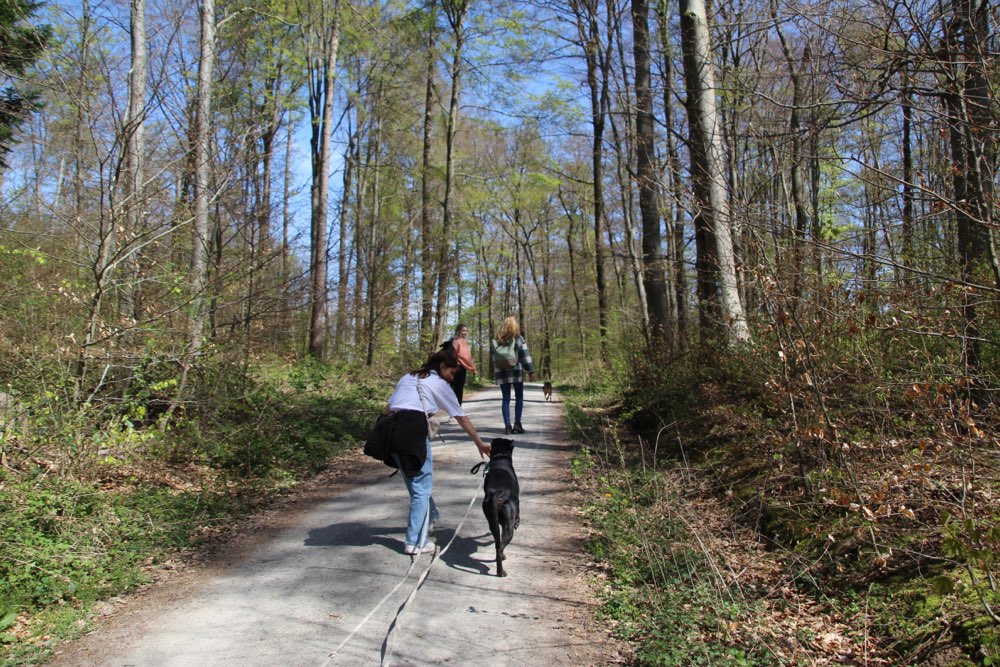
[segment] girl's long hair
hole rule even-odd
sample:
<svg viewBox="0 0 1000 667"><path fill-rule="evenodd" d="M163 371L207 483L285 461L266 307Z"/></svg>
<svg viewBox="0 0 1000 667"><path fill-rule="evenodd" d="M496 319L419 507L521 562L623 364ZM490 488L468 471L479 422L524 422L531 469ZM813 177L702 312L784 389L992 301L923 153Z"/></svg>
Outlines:
<svg viewBox="0 0 1000 667"><path fill-rule="evenodd" d="M503 320L497 331L496 337L499 342L506 344L520 335L520 329L518 321L515 316L509 316Z"/></svg>
<svg viewBox="0 0 1000 667"><path fill-rule="evenodd" d="M439 376L441 367L457 367L459 364L454 348L449 345L438 350L432 354L422 366L410 372L411 375L414 375L421 379L428 377L431 372L436 372Z"/></svg>

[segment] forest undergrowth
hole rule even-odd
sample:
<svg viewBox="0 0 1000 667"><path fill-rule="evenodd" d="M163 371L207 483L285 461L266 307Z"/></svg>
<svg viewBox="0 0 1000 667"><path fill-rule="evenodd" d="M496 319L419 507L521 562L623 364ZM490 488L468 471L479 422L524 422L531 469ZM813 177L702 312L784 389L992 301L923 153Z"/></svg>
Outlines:
<svg viewBox="0 0 1000 667"><path fill-rule="evenodd" d="M739 354L702 349L699 354L651 360L619 358L603 382L563 388L573 438L582 445L574 469L591 502L585 509L605 616L617 635L631 642L641 665L993 665L1000 656L997 621L1000 538L997 478L998 411L960 376L911 364L908 373L874 364L869 347L757 346ZM167 421L163 417L176 387L151 364L108 400L70 401L58 375L37 369L32 381L6 388L0 412L0 664L37 664L59 641L86 631L95 602L136 590L183 560L197 546L221 538L234 523L325 467L337 452L362 440L392 378L316 364L261 360L250 373L205 363L192 381L195 392Z"/></svg>
<svg viewBox="0 0 1000 667"><path fill-rule="evenodd" d="M744 355L679 357L650 363L629 361L628 383L608 382L603 388L570 393L569 421L583 448L577 460L578 478L594 499L587 512L593 532L592 547L603 581L604 611L619 635L635 644L640 665L990 665L1000 663L999 595L996 587L1000 549L997 474L997 411L986 401L969 399L961 382L886 382L861 365L838 359L836 379L817 386L817 365L793 378L784 351L768 367L758 349Z"/></svg>
<svg viewBox="0 0 1000 667"><path fill-rule="evenodd" d="M190 559L193 552L225 537L240 520L268 505L292 487L320 472L340 450L355 447L382 406L385 382L374 374L366 378L316 363L289 364L274 360L256 365L253 373L236 374L231 367L205 368L194 383L198 391L169 421L160 420L173 386L154 377L134 379L125 400L91 402L73 405L52 382L35 394L8 388L0 414L3 445L0 449L0 664L7 666L42 662L56 644L88 630L95 605L134 591Z"/></svg>

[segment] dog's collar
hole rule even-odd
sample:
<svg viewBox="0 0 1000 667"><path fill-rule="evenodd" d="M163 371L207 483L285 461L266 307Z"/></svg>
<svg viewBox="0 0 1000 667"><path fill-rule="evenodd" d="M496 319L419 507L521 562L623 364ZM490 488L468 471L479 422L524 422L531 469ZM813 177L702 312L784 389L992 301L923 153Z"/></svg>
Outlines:
<svg viewBox="0 0 1000 667"><path fill-rule="evenodd" d="M512 454L500 454L491 456L489 461L481 461L474 465L470 470L470 474L476 474L482 467L484 476L489 472L491 462L500 459L512 459Z"/></svg>

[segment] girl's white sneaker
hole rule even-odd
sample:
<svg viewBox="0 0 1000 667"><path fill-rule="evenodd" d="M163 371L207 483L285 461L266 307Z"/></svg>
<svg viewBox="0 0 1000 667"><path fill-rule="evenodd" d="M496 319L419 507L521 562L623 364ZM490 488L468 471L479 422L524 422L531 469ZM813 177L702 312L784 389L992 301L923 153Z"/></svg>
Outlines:
<svg viewBox="0 0 1000 667"><path fill-rule="evenodd" d="M409 555L413 555L429 553L433 553L437 546L432 542L427 542L422 548L415 545L406 544L404 548L404 554Z"/></svg>

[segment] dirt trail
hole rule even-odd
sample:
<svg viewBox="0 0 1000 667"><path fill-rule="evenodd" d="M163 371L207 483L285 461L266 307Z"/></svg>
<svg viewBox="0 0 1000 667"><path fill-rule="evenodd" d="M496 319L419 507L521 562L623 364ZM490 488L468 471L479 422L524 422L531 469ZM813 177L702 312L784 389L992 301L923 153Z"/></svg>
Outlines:
<svg viewBox="0 0 1000 667"><path fill-rule="evenodd" d="M562 427L561 403L543 401L540 385L526 385L524 423L528 433L517 437L514 463L520 479L522 522L507 553L508 578L497 578L492 541L480 509L482 477L468 472L479 459L474 447L454 423L446 424L434 446L435 498L442 514L434 533L439 553L412 561L401 553L408 497L401 479L376 462L357 459L352 472L298 495L299 502L268 513L251 533L236 539L206 566L190 568L115 606L94 632L61 648L49 665L57 667L77 666L314 665L616 665L620 648L594 620L595 603L589 588L582 529L568 471L570 452ZM494 388L467 397L464 407L486 440L502 432L498 390Z"/></svg>

